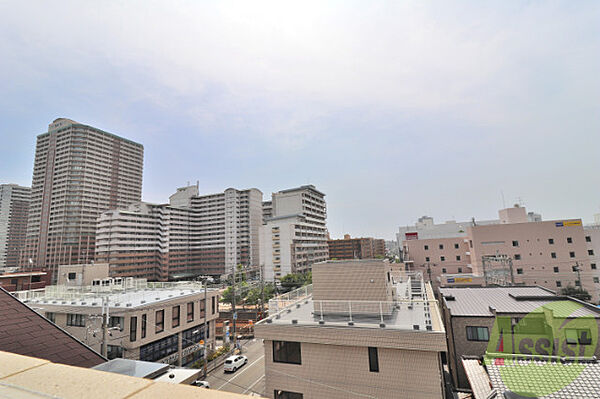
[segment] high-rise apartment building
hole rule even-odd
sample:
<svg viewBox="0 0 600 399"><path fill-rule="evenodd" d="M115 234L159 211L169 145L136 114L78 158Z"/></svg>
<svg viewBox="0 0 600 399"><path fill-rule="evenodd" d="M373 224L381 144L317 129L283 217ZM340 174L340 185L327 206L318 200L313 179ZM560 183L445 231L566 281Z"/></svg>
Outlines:
<svg viewBox="0 0 600 399"><path fill-rule="evenodd" d="M306 185L300 187L281 191L272 194L271 204L263 205L263 214L270 213L271 217L266 218L261 229L261 240L260 263L264 270L265 279L272 280L279 279L289 273L310 271L312 264L327 260L328 255L325 194L319 191L312 185Z"/></svg>
<svg viewBox="0 0 600 399"><path fill-rule="evenodd" d="M48 132L37 137L25 255L21 260L22 266L29 266L28 258L32 259L31 267L45 267L54 273L58 264L87 263L94 259L96 221L101 212L126 206L141 199L143 163L143 149L142 145L96 128L67 119L59 118L49 125Z"/></svg>
<svg viewBox="0 0 600 399"><path fill-rule="evenodd" d="M31 188L27 187L23 187L15 184L0 184L0 269L9 268L14 268L18 266L19 257L24 247L26 234L27 222L31 192Z"/></svg>
<svg viewBox="0 0 600 399"><path fill-rule="evenodd" d="M237 264L257 268L259 259L259 230L262 220L262 192L256 189L238 190L230 188L220 193L199 196L197 185L180 188L171 196L168 204L152 204L141 202L130 205L127 209L112 210L103 213L98 220L96 248L96 261L110 264L111 275L140 277L161 281L193 277L206 274L217 276L229 273Z"/></svg>
<svg viewBox="0 0 600 399"><path fill-rule="evenodd" d="M371 259L384 257L386 253L385 246L385 241L382 239L377 239L370 237L352 238L349 234L345 234L344 239L328 240L329 259Z"/></svg>

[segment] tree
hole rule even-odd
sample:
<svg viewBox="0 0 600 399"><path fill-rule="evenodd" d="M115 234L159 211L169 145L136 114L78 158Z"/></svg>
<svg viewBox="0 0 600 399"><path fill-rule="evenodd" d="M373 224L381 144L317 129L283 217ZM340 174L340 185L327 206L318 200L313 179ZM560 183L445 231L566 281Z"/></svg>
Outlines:
<svg viewBox="0 0 600 399"><path fill-rule="evenodd" d="M591 296L588 291L582 288L573 286L572 285L568 285L568 286L564 288L559 292L563 295L572 297L583 301L587 301L591 300Z"/></svg>
<svg viewBox="0 0 600 399"><path fill-rule="evenodd" d="M312 272L305 273L291 273L285 276L280 280L282 288L286 291L290 291L291 290L296 289L305 285L312 284Z"/></svg>

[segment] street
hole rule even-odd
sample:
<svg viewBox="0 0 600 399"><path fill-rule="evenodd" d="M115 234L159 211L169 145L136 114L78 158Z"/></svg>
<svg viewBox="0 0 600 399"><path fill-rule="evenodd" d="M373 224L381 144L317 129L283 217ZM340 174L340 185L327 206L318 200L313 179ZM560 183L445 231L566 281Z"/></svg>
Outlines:
<svg viewBox="0 0 600 399"><path fill-rule="evenodd" d="M241 341L243 346L242 355L248 356L248 363L244 366L233 373L224 373L224 366L220 366L209 374L206 380L210 383L211 389L237 393L258 396L263 396L265 388L264 371L264 351L262 342L259 338L247 341Z"/></svg>

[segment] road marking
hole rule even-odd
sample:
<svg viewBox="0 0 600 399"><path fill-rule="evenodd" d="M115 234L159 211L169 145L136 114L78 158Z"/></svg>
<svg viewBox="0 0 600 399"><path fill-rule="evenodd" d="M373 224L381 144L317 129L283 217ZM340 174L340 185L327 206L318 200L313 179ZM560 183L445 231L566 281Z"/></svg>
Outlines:
<svg viewBox="0 0 600 399"><path fill-rule="evenodd" d="M259 382L265 377L263 374L262 376L247 388L242 394L246 394L249 391Z"/></svg>
<svg viewBox="0 0 600 399"><path fill-rule="evenodd" d="M262 355L262 356L250 364L243 368L242 372L236 373L236 375L220 386L220 387L216 389L219 390L232 381L247 370L253 365L264 358L264 355Z"/></svg>

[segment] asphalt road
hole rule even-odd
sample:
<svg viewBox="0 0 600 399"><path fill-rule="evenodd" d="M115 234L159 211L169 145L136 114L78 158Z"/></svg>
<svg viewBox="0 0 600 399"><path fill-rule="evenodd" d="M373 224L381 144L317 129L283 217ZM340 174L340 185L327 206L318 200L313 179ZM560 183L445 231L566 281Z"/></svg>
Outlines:
<svg viewBox="0 0 600 399"><path fill-rule="evenodd" d="M248 363L237 371L232 373L224 373L224 366L221 366L210 373L206 380L210 383L211 389L250 395L259 396L264 396L265 384L264 376L265 372L264 367L264 351L262 341L258 339L242 342L243 346L242 354L248 357Z"/></svg>

